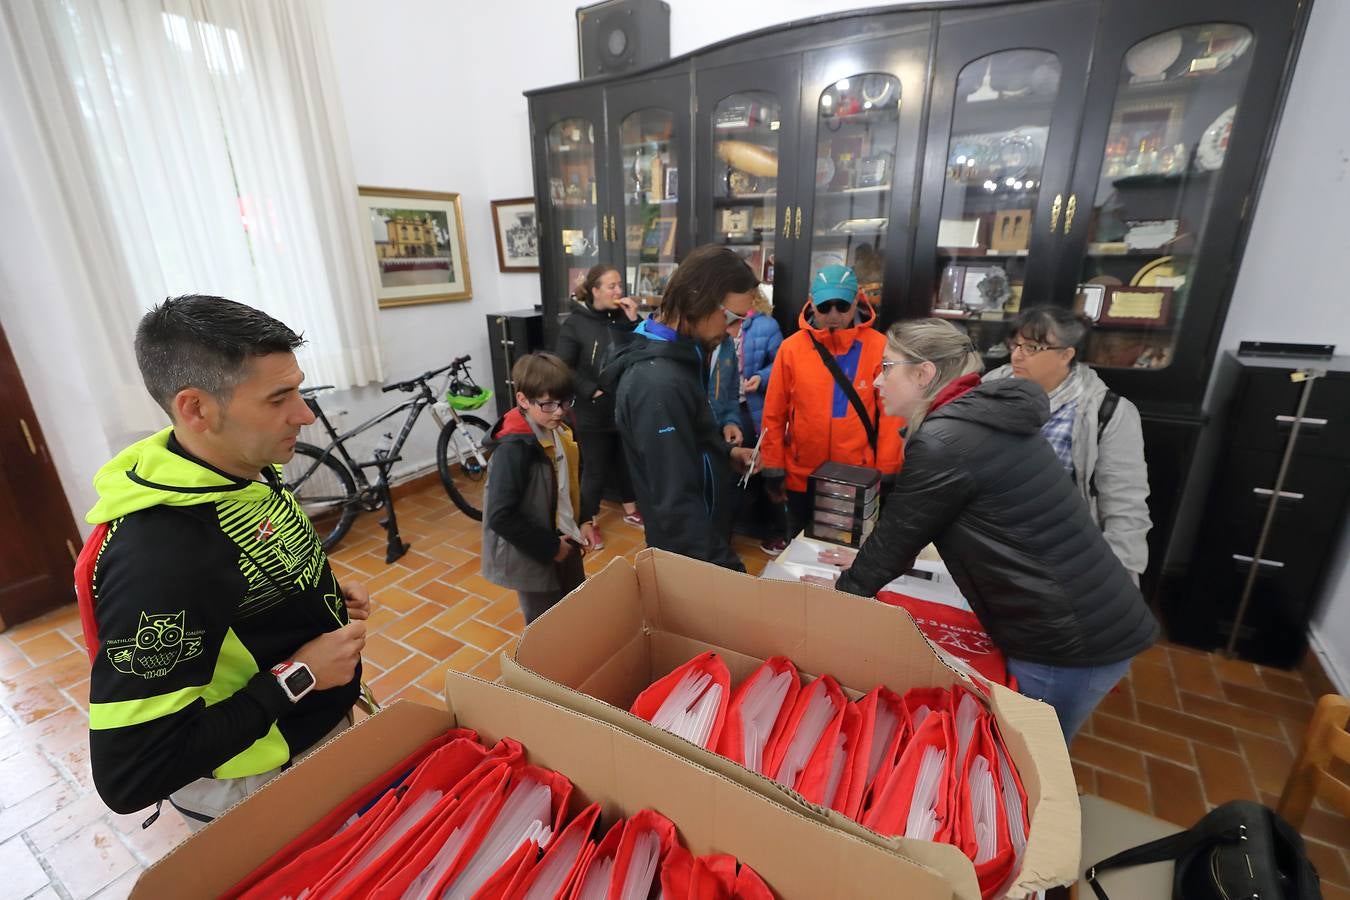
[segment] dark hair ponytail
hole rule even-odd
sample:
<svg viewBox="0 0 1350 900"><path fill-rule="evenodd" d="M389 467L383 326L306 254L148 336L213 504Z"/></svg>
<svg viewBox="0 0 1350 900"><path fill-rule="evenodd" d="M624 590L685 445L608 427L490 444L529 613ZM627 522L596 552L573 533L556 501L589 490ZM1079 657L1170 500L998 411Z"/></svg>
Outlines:
<svg viewBox="0 0 1350 900"><path fill-rule="evenodd" d="M605 264L599 264L590 268L586 274L577 281L572 295L575 300L588 306L592 306L592 292L598 285L600 281L607 273L620 271L614 266Z"/></svg>

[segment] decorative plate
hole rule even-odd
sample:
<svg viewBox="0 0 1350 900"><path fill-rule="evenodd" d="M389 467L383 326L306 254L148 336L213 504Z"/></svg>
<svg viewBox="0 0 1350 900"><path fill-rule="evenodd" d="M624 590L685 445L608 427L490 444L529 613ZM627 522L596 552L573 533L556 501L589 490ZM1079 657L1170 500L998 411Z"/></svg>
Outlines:
<svg viewBox="0 0 1350 900"><path fill-rule="evenodd" d="M1232 105L1216 118L1204 132L1196 148L1195 159L1197 165L1201 170L1215 171L1221 168L1227 151L1229 139L1237 107Z"/></svg>
<svg viewBox="0 0 1350 900"><path fill-rule="evenodd" d="M1180 56L1183 46L1183 40L1180 32L1173 30L1147 39L1133 46L1125 55L1125 65L1135 77L1143 79L1153 79L1163 75L1166 71Z"/></svg>
<svg viewBox="0 0 1350 900"><path fill-rule="evenodd" d="M1176 278L1176 273L1173 266L1174 259L1171 255L1160 257L1151 261L1140 268L1130 280L1130 285L1148 287L1157 286L1156 278Z"/></svg>
<svg viewBox="0 0 1350 900"><path fill-rule="evenodd" d="M836 172L836 166L832 157L827 156L825 157L818 157L816 164L816 173L815 182L818 187L824 187L830 184L834 177Z"/></svg>
<svg viewBox="0 0 1350 900"><path fill-rule="evenodd" d="M1088 279L1085 284L1112 286L1120 286L1124 284L1122 280L1114 276L1106 275L1099 275Z"/></svg>
<svg viewBox="0 0 1350 900"><path fill-rule="evenodd" d="M1232 24L1215 24L1202 37L1208 40L1210 51L1216 61L1214 71L1222 71L1247 52L1253 42L1252 32L1243 26Z"/></svg>

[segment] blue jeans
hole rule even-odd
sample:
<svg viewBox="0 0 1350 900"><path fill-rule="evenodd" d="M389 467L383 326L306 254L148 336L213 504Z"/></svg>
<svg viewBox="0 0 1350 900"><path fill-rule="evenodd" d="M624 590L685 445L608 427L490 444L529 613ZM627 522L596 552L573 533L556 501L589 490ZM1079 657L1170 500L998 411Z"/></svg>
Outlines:
<svg viewBox="0 0 1350 900"><path fill-rule="evenodd" d="M1017 678L1019 690L1023 695L1047 703L1055 710L1067 745L1100 702L1130 669L1131 659L1096 667L1077 668L1025 662L1009 658L1007 664L1008 671Z"/></svg>

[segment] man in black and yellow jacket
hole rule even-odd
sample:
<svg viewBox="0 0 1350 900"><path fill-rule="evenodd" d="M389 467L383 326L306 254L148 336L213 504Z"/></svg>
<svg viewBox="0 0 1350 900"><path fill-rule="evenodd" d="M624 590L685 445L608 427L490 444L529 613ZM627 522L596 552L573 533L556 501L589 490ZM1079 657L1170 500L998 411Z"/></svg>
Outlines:
<svg viewBox="0 0 1350 900"><path fill-rule="evenodd" d="M303 378L292 351L302 340L285 325L252 308L219 298L194 295L167 300L143 317L136 339L138 361L149 392L172 416L175 425L128 447L102 468L94 480L100 499L86 518L96 527L75 570L92 666L90 693L91 760L95 785L110 809L127 814L169 798L194 828L218 815L345 724L360 687L360 660L370 599L363 585L337 583L313 527L280 480L280 465L291 458L299 428L314 419L298 391Z"/></svg>

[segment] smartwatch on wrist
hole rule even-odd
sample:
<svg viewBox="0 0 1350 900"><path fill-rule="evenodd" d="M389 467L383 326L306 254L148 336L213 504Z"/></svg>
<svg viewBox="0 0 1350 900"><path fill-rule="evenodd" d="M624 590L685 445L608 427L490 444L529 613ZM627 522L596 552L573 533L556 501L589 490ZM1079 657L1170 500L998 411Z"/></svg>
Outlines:
<svg viewBox="0 0 1350 900"><path fill-rule="evenodd" d="M291 703L296 703L315 688L316 681L309 667L302 662L286 661L276 665L270 670Z"/></svg>

